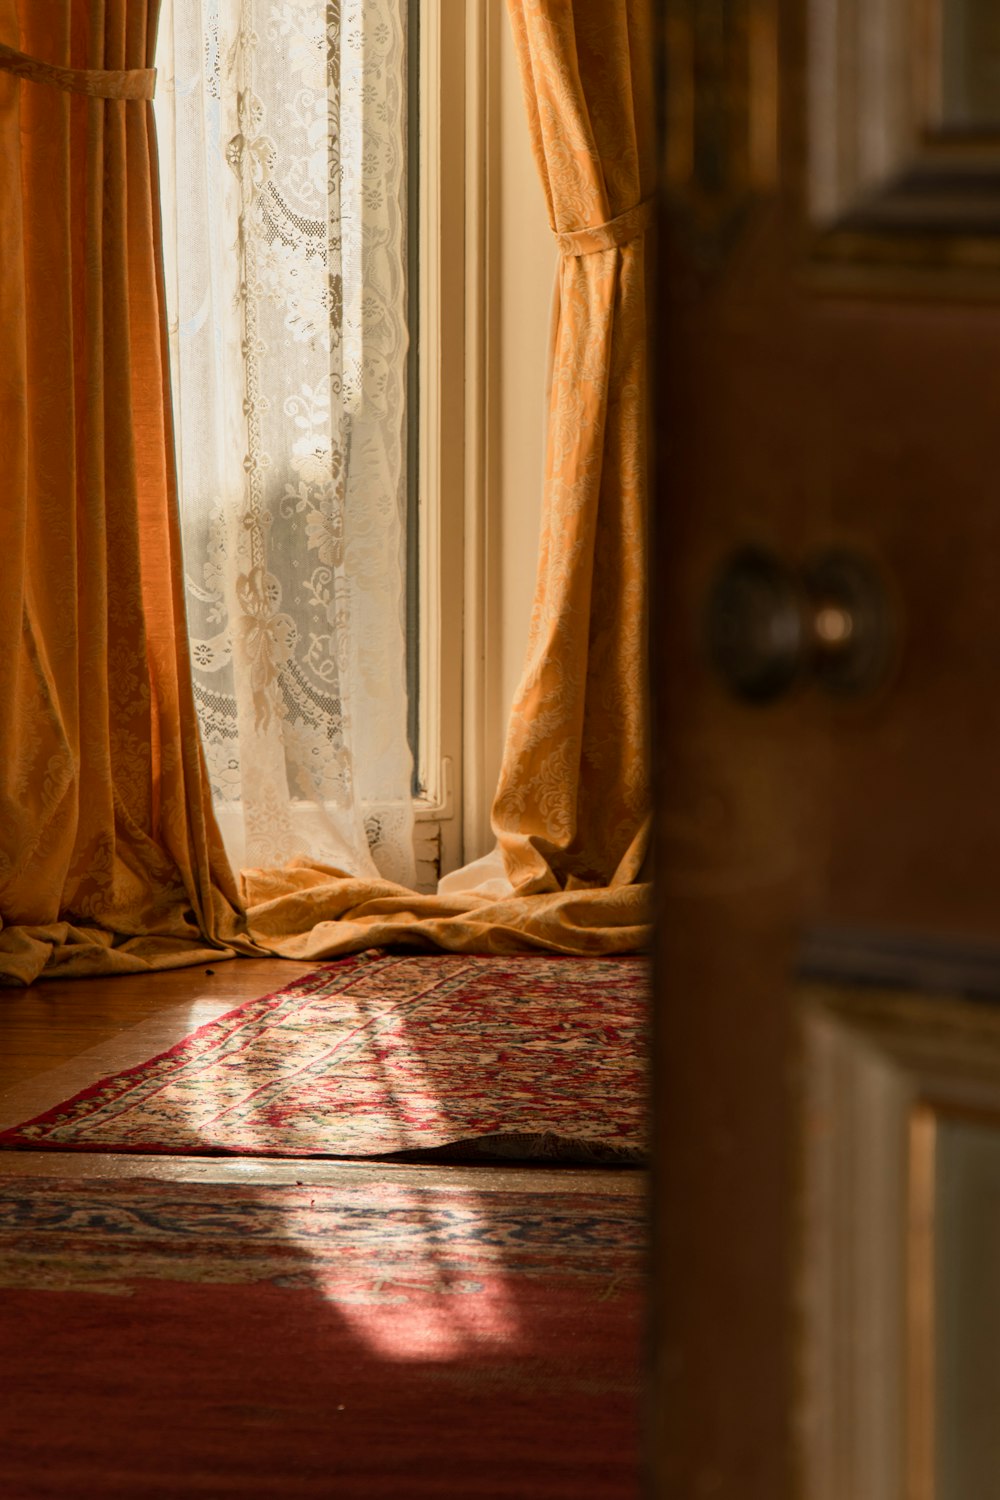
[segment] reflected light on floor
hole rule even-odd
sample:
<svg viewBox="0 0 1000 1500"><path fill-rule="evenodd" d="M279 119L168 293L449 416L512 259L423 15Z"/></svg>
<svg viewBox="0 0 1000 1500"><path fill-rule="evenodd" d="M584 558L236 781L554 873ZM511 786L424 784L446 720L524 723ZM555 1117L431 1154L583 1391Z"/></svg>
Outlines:
<svg viewBox="0 0 1000 1500"><path fill-rule="evenodd" d="M523 1343L521 1322L501 1249L489 1242L493 1227L474 1192L446 1190L405 1194L376 1229L367 1244L354 1228L352 1248L341 1255L328 1245L309 1269L313 1283L335 1307L354 1335L383 1356L396 1360L449 1360L474 1351L479 1354L501 1348L514 1353Z"/></svg>

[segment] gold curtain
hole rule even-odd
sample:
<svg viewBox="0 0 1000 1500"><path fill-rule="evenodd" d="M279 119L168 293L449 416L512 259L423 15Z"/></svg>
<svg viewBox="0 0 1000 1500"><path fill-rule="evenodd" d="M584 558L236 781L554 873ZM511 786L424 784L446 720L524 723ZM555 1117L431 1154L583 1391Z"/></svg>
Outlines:
<svg viewBox="0 0 1000 1500"><path fill-rule="evenodd" d="M155 143L150 103L157 0L0 0L0 445L5 472L0 534L0 982L26 983L39 976L124 972L183 965L248 946L236 888L215 829L203 773L187 651L165 354Z"/></svg>
<svg viewBox="0 0 1000 1500"><path fill-rule="evenodd" d="M648 834L646 643L646 350L644 240L653 175L650 18L647 0L508 0L533 145L561 258L554 314L542 540L526 667L513 705L493 821L511 883L522 894L633 883L639 874Z"/></svg>
<svg viewBox="0 0 1000 1500"><path fill-rule="evenodd" d="M344 879L340 872L303 860L279 870L243 872L251 930L258 941L292 958L322 958L368 946L412 943L458 950L512 952L529 946L569 953L626 952L642 945L648 933L648 886L640 880L648 832L646 627L646 327L643 243L654 176L650 6L645 0L508 0L531 130L560 256L551 351L551 387L540 559L527 663L512 712L493 821L512 893L500 899L475 892L424 898L387 883Z"/></svg>

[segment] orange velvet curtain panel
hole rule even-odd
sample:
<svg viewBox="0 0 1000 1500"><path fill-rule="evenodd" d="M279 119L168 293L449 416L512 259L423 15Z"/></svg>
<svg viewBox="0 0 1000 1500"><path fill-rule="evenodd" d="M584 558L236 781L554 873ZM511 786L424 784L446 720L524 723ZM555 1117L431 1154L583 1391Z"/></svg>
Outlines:
<svg viewBox="0 0 1000 1500"><path fill-rule="evenodd" d="M166 369L154 126L149 102L157 0L0 0L0 439L4 484L0 542L0 982L25 983L41 975L125 972L191 963L246 944L238 896L214 825L202 766L187 650Z"/></svg>

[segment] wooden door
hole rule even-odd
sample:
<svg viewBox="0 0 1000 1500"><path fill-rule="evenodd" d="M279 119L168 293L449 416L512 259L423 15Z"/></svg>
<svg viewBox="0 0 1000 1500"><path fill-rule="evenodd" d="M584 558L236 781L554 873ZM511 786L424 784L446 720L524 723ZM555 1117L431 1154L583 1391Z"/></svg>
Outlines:
<svg viewBox="0 0 1000 1500"><path fill-rule="evenodd" d="M1000 1492L1000 1471L987 1475L990 1432L958 1442L955 1390L997 1388L987 1355L966 1355L943 1309L968 1237L957 1182L983 1207L995 1189L1000 1065L991 1000L1000 990L1000 34L992 7L977 0L710 0L664 0L663 164L666 183L655 311L657 480L653 548L653 679L658 799L654 1347L651 1415L653 1491L682 1500L984 1500ZM746 550L784 578L804 622L785 688L747 692L738 640L728 682L711 655L719 576ZM829 554L852 557L877 584L875 665L858 691L839 690L827 667L865 611L827 614L808 581ZM754 629L775 601L745 602L746 588L722 634ZM1000 1291L980 1267L982 1317L995 1327ZM959 1479L957 1451L980 1454Z"/></svg>

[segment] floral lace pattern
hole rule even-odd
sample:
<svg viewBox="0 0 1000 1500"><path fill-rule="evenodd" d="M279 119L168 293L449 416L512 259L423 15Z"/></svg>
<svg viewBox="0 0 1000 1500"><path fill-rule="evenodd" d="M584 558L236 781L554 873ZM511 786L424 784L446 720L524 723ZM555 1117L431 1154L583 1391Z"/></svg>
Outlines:
<svg viewBox="0 0 1000 1500"><path fill-rule="evenodd" d="M406 734L404 522L406 47L402 0L167 0L160 21L158 115L163 171L166 275L189 618L197 704L217 816L235 866L270 867L304 855L356 875L413 883L411 761Z"/></svg>

